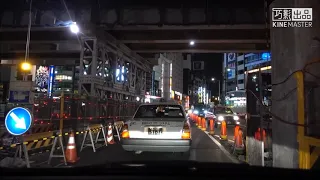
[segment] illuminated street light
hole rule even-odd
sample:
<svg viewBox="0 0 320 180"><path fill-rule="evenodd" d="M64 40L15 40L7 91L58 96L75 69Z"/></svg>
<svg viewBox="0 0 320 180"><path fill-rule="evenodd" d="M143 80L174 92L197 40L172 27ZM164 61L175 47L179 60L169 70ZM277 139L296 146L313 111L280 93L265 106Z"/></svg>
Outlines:
<svg viewBox="0 0 320 180"><path fill-rule="evenodd" d="M228 68L227 71L228 71L232 70Z"/></svg>
<svg viewBox="0 0 320 180"><path fill-rule="evenodd" d="M79 32L79 28L76 23L75 21L74 23L69 26L71 27L69 27L71 32L75 34L77 34Z"/></svg>
<svg viewBox="0 0 320 180"><path fill-rule="evenodd" d="M215 81L215 78L212 78L211 81Z"/></svg>
<svg viewBox="0 0 320 180"><path fill-rule="evenodd" d="M23 62L21 65L21 69L24 71L28 71L31 70L31 64L26 62Z"/></svg>
<svg viewBox="0 0 320 180"><path fill-rule="evenodd" d="M196 43L194 41L190 41L189 45L190 44L192 46Z"/></svg>

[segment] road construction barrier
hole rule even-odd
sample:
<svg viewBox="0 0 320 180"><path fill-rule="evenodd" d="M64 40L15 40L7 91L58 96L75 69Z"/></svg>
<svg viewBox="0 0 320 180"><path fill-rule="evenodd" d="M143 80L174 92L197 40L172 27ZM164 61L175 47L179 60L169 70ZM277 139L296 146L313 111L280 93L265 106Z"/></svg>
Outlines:
<svg viewBox="0 0 320 180"><path fill-rule="evenodd" d="M221 124L221 131L220 136L221 140L227 140L227 130L226 121L222 121Z"/></svg>
<svg viewBox="0 0 320 180"><path fill-rule="evenodd" d="M234 139L233 139L235 142L237 135L238 137L239 129L240 131L240 126L239 125L235 125L234 130Z"/></svg>
<svg viewBox="0 0 320 180"><path fill-rule="evenodd" d="M201 119L201 130L205 131L206 129L206 120L203 116Z"/></svg>
<svg viewBox="0 0 320 180"><path fill-rule="evenodd" d="M124 125L124 121L115 121L114 123L114 127L116 131L117 134L113 136L118 137L119 142L121 138L120 137L120 133L122 129L122 128Z"/></svg>
<svg viewBox="0 0 320 180"><path fill-rule="evenodd" d="M34 124L30 129L28 132L28 134L33 134L37 133L48 132L53 130L53 124L49 123L45 123L47 124Z"/></svg>
<svg viewBox="0 0 320 180"><path fill-rule="evenodd" d="M215 133L214 128L214 119L212 118L211 117L209 121L210 125L209 123L210 127L209 135L210 133L210 135L214 135L214 131Z"/></svg>
<svg viewBox="0 0 320 180"><path fill-rule="evenodd" d="M80 152L86 147L92 147L94 153L95 151L96 153L96 149L97 149L103 146L104 145L100 145L99 147L98 142L99 142L103 141L105 146L107 146L107 141L106 137L105 128L103 125L99 124L95 124L93 125L88 125L85 132L81 146L80 151ZM101 139L99 139L101 133L102 131L103 138ZM87 139L88 137L89 134L89 139Z"/></svg>
<svg viewBox="0 0 320 180"><path fill-rule="evenodd" d="M258 128L254 135L254 138L259 141L263 141L264 149L265 151L268 147L268 145L266 137L266 131L264 128L262 131L262 138L261 135L261 130L262 129Z"/></svg>
<svg viewBox="0 0 320 180"><path fill-rule="evenodd" d="M113 135L113 131L111 122L108 126L107 135L107 140L108 144L115 144L115 143ZM114 126L115 128L117 127L115 126Z"/></svg>
<svg viewBox="0 0 320 180"><path fill-rule="evenodd" d="M46 132L42 133L32 134L29 135L21 136L21 143L17 144L15 144L16 150L14 157L14 159L16 159L18 155L21 159L23 154L25 161L28 168L30 168L29 153L29 151L36 150L34 149L46 148L52 146L51 153L50 153L51 155L54 150L58 147L56 147L58 139L59 139L60 148L63 152L63 148L62 139L57 136L54 135L54 132ZM49 156L50 161L53 156Z"/></svg>
<svg viewBox="0 0 320 180"><path fill-rule="evenodd" d="M193 123L194 121L197 127L198 125L197 115L193 114L193 119L192 117L193 121Z"/></svg>
<svg viewBox="0 0 320 180"><path fill-rule="evenodd" d="M65 158L67 163L75 163L80 159L77 155L76 145L75 140L75 136L73 132L71 131L70 135L69 136L68 142L65 153Z"/></svg>
<svg viewBox="0 0 320 180"><path fill-rule="evenodd" d="M0 138L2 146L0 147L0 151L2 148L3 150L5 146L12 146L10 145L18 143L20 142L16 142L16 138L14 138L15 136L11 134L4 128L2 130L1 128ZM45 124L37 124L33 125L30 129L26 134L32 134L39 133L48 132L53 130L53 124L47 123Z"/></svg>
<svg viewBox="0 0 320 180"><path fill-rule="evenodd" d="M48 161L48 165L49 163L50 165L52 158L63 158L63 161L66 166L67 164L66 157L65 155L63 142L62 137L63 134L57 134L54 138L53 144L51 149ZM61 153L62 154L54 154L56 149L60 149Z"/></svg>
<svg viewBox="0 0 320 180"><path fill-rule="evenodd" d="M202 124L201 117L199 115L197 118L198 124L198 128L200 128L201 130Z"/></svg>
<svg viewBox="0 0 320 180"><path fill-rule="evenodd" d="M243 153L244 151L243 135L243 132L239 125L236 125L234 129L234 149L233 153Z"/></svg>
<svg viewBox="0 0 320 180"><path fill-rule="evenodd" d="M243 133L242 129L238 126L236 126L240 128L236 128L238 129L234 128L239 132L236 133L234 141L234 152L239 153L237 154L242 153L244 152L243 136Z"/></svg>

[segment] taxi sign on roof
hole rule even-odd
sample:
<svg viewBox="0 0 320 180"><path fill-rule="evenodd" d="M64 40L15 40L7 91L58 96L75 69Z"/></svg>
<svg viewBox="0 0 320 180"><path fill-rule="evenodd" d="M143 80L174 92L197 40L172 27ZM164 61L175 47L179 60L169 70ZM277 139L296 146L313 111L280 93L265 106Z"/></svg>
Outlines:
<svg viewBox="0 0 320 180"><path fill-rule="evenodd" d="M17 107L12 109L8 112L8 113L5 118L5 126L9 133L13 135L21 135L28 131L31 126L32 122L32 116L29 110L25 108L21 107Z"/></svg>

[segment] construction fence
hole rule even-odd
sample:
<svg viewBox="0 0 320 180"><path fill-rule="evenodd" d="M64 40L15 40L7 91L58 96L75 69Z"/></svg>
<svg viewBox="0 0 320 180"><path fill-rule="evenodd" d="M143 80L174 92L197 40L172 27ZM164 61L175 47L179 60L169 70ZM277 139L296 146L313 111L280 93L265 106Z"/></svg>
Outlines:
<svg viewBox="0 0 320 180"><path fill-rule="evenodd" d="M123 121L118 121L113 123L109 122L107 125L101 124L91 124L87 125L83 131L71 131L66 130L62 132L60 131L53 131L41 132L30 134L25 134L21 136L14 136L14 142L10 144L0 146L1 157L0 160L7 158L14 158L13 162L17 159L24 161L24 166L31 167L35 164L40 162L34 162L33 156L40 153L46 156L47 160L46 163L50 166L53 159L57 159L62 162L66 165L69 163L73 163L77 161L79 157L70 157L70 154L78 156L76 154L77 149L80 149L80 153L84 148L89 148L91 151L96 152L96 150L102 147L115 144L116 141L120 141L120 136L121 130L123 126ZM74 152L69 152L71 147L74 147ZM10 167L14 166L7 162L6 166ZM39 126L46 126L44 123ZM75 139L79 139L78 143ZM46 154L45 152L50 152Z"/></svg>
<svg viewBox="0 0 320 180"><path fill-rule="evenodd" d="M64 97L62 96L58 98L48 98L44 97L35 99L33 104L18 105L29 109L32 113L34 119L33 124L29 131L24 135L34 135L36 136L42 133L54 132L62 130L62 132L69 132L72 130L79 133L75 139L77 143L80 145L88 126L94 124L101 124L106 127L109 124L118 124L131 117L135 112L140 103L136 101L131 101L111 99L102 100L83 98L72 98L68 96ZM12 153L12 147L21 141L21 137L17 137L10 134L5 128L3 118L0 122L0 150L2 155L4 155ZM11 109L18 106L11 104L7 104L5 114ZM68 136L63 136L62 140L64 144L68 141ZM42 148L37 148L33 150L39 150ZM116 134L115 128L114 133ZM63 109L63 111L59 110Z"/></svg>

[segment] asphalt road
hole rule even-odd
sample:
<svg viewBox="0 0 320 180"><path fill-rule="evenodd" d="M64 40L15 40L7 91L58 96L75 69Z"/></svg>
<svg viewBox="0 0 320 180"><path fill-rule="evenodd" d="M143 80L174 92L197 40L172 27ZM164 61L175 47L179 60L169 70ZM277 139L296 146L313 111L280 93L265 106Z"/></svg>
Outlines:
<svg viewBox="0 0 320 180"><path fill-rule="evenodd" d="M32 156L30 161L34 161L31 165L31 167L59 167L86 166L101 164L104 164L108 162L115 162L146 161L160 161L183 160L192 160L202 162L234 163L239 163L232 155L230 155L227 151L217 140L208 134L208 132L201 131L201 130L194 126L192 128L192 138L193 138L190 156L186 156L179 153L159 153L143 152L140 154L136 154L132 152L128 152L124 151L119 143L112 145L105 146L100 148L94 153L90 147L85 148L83 151L78 154L80 158L78 162L74 164L69 164L66 166L62 163L61 164L61 159L57 158L52 161L51 165L47 165L47 161L49 154L45 153L38 155ZM228 127L228 132L233 134L233 128ZM230 134L229 137L233 137Z"/></svg>

